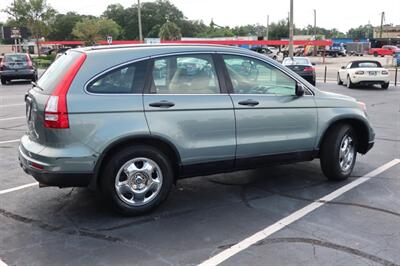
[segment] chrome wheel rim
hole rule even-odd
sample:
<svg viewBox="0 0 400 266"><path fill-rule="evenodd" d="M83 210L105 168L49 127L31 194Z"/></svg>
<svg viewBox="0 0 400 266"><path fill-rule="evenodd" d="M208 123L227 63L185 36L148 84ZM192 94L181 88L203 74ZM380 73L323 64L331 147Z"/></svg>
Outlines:
<svg viewBox="0 0 400 266"><path fill-rule="evenodd" d="M351 136L347 135L345 135L342 140L340 145L339 154L339 164L342 171L345 172L349 171L353 164L355 156L355 148L354 141Z"/></svg>
<svg viewBox="0 0 400 266"><path fill-rule="evenodd" d="M160 191L162 186L163 178L161 170L157 163L150 159L141 157L142 158L135 158L122 165L117 174L115 180L115 189L119 198L124 202L132 206L141 206L146 204L154 199Z"/></svg>

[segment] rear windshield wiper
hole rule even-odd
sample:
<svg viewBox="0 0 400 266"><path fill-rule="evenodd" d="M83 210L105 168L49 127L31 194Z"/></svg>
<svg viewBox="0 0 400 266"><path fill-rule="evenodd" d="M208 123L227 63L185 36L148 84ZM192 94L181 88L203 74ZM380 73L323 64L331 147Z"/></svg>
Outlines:
<svg viewBox="0 0 400 266"><path fill-rule="evenodd" d="M32 81L31 83L33 86L34 87L35 87L41 90L42 92L43 90L44 89L40 87L36 82Z"/></svg>

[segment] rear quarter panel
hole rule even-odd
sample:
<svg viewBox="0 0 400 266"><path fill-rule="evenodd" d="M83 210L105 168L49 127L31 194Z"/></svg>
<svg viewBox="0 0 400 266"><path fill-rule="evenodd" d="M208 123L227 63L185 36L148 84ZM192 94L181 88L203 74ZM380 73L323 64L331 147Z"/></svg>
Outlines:
<svg viewBox="0 0 400 266"><path fill-rule="evenodd" d="M89 53L84 64L74 80L67 95L67 99L71 137L78 140L87 147L92 150L93 156L97 156L105 150L112 143L122 138L137 135L149 134L149 131L143 110L143 103L142 94L92 94L85 91L85 86L89 80L98 74L112 67L131 60L135 59L134 55L129 56L116 53L105 53L91 57Z"/></svg>

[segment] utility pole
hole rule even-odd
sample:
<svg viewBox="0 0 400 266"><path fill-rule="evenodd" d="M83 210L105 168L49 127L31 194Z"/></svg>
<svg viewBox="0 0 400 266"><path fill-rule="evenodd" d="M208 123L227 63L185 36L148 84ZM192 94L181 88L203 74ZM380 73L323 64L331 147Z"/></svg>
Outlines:
<svg viewBox="0 0 400 266"><path fill-rule="evenodd" d="M289 26L289 56L293 61L293 55L294 51L293 46L293 36L294 32L293 17L293 0L290 0L290 9Z"/></svg>
<svg viewBox="0 0 400 266"><path fill-rule="evenodd" d="M138 4L138 18L139 34L139 39L142 43L143 39L142 31L141 16L141 7L140 0L137 0Z"/></svg>
<svg viewBox="0 0 400 266"><path fill-rule="evenodd" d="M316 19L316 9L312 10L314 11L314 42L317 38L317 34ZM313 56L316 56L317 48L314 44L313 51Z"/></svg>
<svg viewBox="0 0 400 266"><path fill-rule="evenodd" d="M269 40L269 15L267 15L267 23L266 36L266 40Z"/></svg>
<svg viewBox="0 0 400 266"><path fill-rule="evenodd" d="M380 38L382 38L383 29L383 25L384 21L385 12L383 12L381 13L381 17L380 32Z"/></svg>

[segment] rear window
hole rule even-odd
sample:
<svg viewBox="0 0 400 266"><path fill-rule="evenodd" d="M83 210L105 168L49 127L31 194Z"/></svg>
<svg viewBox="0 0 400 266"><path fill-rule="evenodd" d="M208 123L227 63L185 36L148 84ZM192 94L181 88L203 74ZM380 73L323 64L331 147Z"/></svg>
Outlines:
<svg viewBox="0 0 400 266"><path fill-rule="evenodd" d="M289 58L285 58L284 62L282 63L285 65L309 65L310 63L310 61L306 58L293 58L293 60L292 60Z"/></svg>
<svg viewBox="0 0 400 266"><path fill-rule="evenodd" d="M64 54L53 62L40 78L37 83L39 87L43 89L43 91L39 90L42 93L47 94L51 94L61 80L67 72L73 63L81 56L80 52L71 51Z"/></svg>
<svg viewBox="0 0 400 266"><path fill-rule="evenodd" d="M380 68L382 67L380 63L378 62L355 62L353 63L351 68Z"/></svg>
<svg viewBox="0 0 400 266"><path fill-rule="evenodd" d="M8 54L4 56L4 62L10 63L25 62L27 61L27 56L24 54Z"/></svg>

